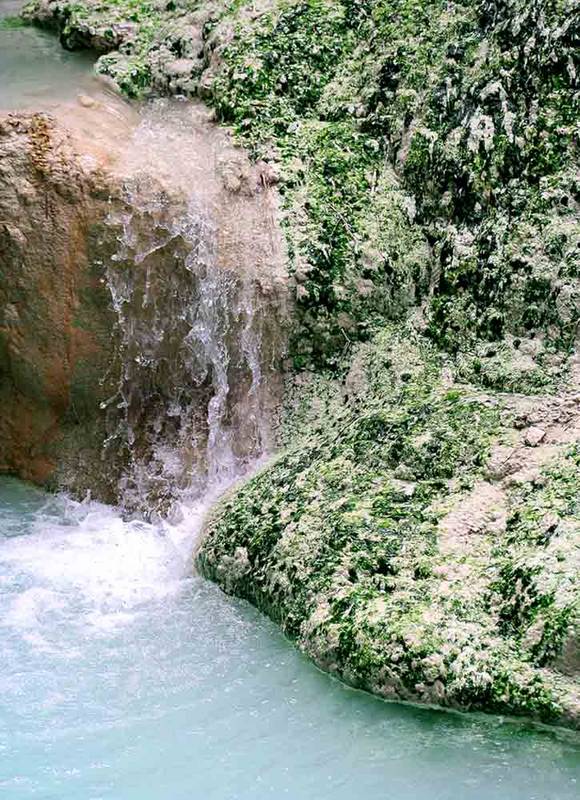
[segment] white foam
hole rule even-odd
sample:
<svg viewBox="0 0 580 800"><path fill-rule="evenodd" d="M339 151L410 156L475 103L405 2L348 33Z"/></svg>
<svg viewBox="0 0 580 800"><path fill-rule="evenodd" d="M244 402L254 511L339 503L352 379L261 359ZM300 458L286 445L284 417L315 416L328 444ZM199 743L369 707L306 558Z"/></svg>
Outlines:
<svg viewBox="0 0 580 800"><path fill-rule="evenodd" d="M3 587L0 596L0 626L37 651L53 652L62 646L66 651L66 657L77 658L79 637L107 637L131 626L139 616L151 614L151 605L170 602L185 590L194 571L192 557L206 514L230 482L212 485L203 498L186 499L174 507L172 518L153 522L124 519L117 508L89 500L77 502L64 495L51 497L43 507L28 517L28 534L0 537L0 573ZM5 532L14 527L8 519Z"/></svg>
<svg viewBox="0 0 580 800"><path fill-rule="evenodd" d="M28 629L36 627L45 613L52 610L62 608L62 603L58 594L43 587L36 586L25 590L14 597L3 620L4 624L23 629Z"/></svg>
<svg viewBox="0 0 580 800"><path fill-rule="evenodd" d="M110 631L131 623L145 604L161 601L182 591L185 579L191 572L191 551L206 508L205 503L184 511L178 525L124 520L116 509L96 502L77 503L62 496L51 502L33 518L30 534L2 540L0 551L0 567L6 587L0 608L0 624L18 630L28 643L38 648L48 646L42 635L45 626L53 630L59 619L81 623L96 634Z"/></svg>

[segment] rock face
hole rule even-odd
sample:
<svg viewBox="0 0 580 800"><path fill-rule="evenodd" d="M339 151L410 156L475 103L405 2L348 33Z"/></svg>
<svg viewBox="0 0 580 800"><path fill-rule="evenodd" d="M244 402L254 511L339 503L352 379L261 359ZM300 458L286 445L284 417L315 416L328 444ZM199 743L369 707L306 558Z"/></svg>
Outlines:
<svg viewBox="0 0 580 800"><path fill-rule="evenodd" d="M66 110L68 133L55 119L43 114L6 116L0 126L0 272L0 392L4 410L0 422L0 470L47 485L126 504L129 509L166 511L176 493L241 468L269 445L267 418L278 392L277 374L284 341L285 253L277 217L276 197L266 173L212 124L201 106L160 103L143 113L133 131L96 125L104 112L92 104Z"/></svg>
<svg viewBox="0 0 580 800"><path fill-rule="evenodd" d="M578 75L575 63L580 16L575 0L478 0L468 3L457 0L325 0L315 3L277 0L173 2L166 5L124 0L32 0L27 16L55 26L69 45L111 37L110 52L100 57L97 67L127 93L201 94L254 152L279 162L289 216L297 317L290 348L296 367L331 366L346 341L364 340L377 320L403 317L415 303L423 306L423 325L443 348L470 352L483 342L532 338L538 346L528 360L544 366L556 350L564 354L574 341L580 316L580 285L578 279L578 162L576 136ZM542 368L522 377L541 390L551 379ZM509 384L511 377L498 369L480 378ZM121 28L125 39L115 44Z"/></svg>
<svg viewBox="0 0 580 800"><path fill-rule="evenodd" d="M68 136L51 117L43 114L7 115L0 122L0 292L0 470L40 483L56 486L64 483L80 492L90 489L104 499L115 496L114 470L104 470L100 464L100 450L106 423L99 409L100 402L110 395L117 376L115 320L99 257L114 245L104 226L110 189L101 173L83 167Z"/></svg>

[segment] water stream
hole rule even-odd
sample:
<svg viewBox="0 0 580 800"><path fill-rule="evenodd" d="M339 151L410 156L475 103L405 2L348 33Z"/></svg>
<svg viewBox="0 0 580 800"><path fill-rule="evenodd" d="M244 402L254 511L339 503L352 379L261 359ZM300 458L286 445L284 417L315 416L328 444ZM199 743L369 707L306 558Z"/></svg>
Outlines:
<svg viewBox="0 0 580 800"><path fill-rule="evenodd" d="M114 168L122 179L124 203L109 215L108 223L116 233L117 249L106 266L106 277L118 322L122 366L118 392L108 403L124 410L122 421L107 443L108 449L126 448L130 456L122 487L124 506L142 509L163 508L171 499L190 500L214 485L228 483L244 473L268 446L267 407L272 404L272 388L284 347L282 332L284 269L282 238L276 224L276 197L271 191L256 191L249 161L208 119L207 110L192 102L157 100L142 107L140 120ZM228 180L247 174L248 188L243 192L227 190Z"/></svg>
<svg viewBox="0 0 580 800"><path fill-rule="evenodd" d="M191 557L204 516L220 489L244 470L268 443L263 423L264 348L268 338L259 282L246 265L260 258L262 234L252 214L245 220L242 205L221 203L221 189L195 178L209 158L202 122L196 138L186 139L198 112L183 104L169 126L168 106L159 103L146 111L133 139L135 176L140 163L156 161L158 188L144 194L142 182L126 183L127 207L109 220L118 230L119 249L106 269L119 323L124 366L114 403L122 409L120 428L114 431L109 446L134 448L125 491L148 498L156 485L178 484L179 513L170 518L128 519L117 508L50 495L10 478L0 479L0 796L5 800L254 800L285 797L298 800L573 800L580 792L580 745L576 737L491 717L463 716L388 704L349 689L316 670L252 607L227 597L193 573ZM38 96L69 101L86 86L89 60L65 57L43 32L0 30L0 106L27 106ZM168 176L175 183L178 164L186 200L177 216L167 219L169 206L157 190ZM233 224L248 224L248 241L230 236ZM169 251L175 286L162 270ZM146 237L140 220L153 220ZM32 80L24 79L30 55ZM0 13L15 6L0 0ZM156 390L143 404L143 389ZM50 88L38 83L40 68ZM21 36L29 37L23 58Z"/></svg>

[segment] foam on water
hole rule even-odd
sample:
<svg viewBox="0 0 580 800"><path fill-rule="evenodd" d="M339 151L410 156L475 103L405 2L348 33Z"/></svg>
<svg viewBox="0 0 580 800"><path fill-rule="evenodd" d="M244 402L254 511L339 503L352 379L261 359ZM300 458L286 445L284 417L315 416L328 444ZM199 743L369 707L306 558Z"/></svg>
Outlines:
<svg viewBox="0 0 580 800"><path fill-rule="evenodd" d="M84 627L108 630L112 627L130 622L146 604L175 596L184 589L184 579L191 574L191 555L200 526L208 506L221 490L219 486L200 502L181 508L177 525L162 520L155 525L138 519L124 520L117 509L91 500L79 502L62 495L49 499L40 493L32 494L39 506L28 512L27 529L19 515L4 514L2 534L5 538L0 554L0 566L6 591L0 600L3 615L0 624L27 631L64 615L70 624L70 606L75 604L74 622ZM12 573L15 579L10 592L9 577Z"/></svg>
<svg viewBox="0 0 580 800"><path fill-rule="evenodd" d="M386 704L342 686L316 670L284 640L275 627L247 605L228 598L191 573L191 551L206 506L183 508L178 524L124 521L115 509L90 501L79 503L64 497L50 498L11 479L0 480L0 625L2 665L0 672L0 796L5 800L258 800L287 797L297 800L353 800L562 800L577 798L580 778L580 749L576 740L493 718L467 717Z"/></svg>

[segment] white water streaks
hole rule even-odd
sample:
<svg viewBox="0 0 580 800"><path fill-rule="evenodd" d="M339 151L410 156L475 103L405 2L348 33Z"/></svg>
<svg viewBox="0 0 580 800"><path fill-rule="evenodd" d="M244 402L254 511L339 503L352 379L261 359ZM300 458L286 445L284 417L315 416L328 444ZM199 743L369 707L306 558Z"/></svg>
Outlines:
<svg viewBox="0 0 580 800"><path fill-rule="evenodd" d="M73 606L76 626L107 629L117 623L124 624L136 615L144 603L160 600L179 591L183 577L189 571L192 537L196 534L194 513L188 520L190 528L187 543L184 534L179 528L170 531L141 521L124 521L115 509L90 501L80 503L60 496L48 501L30 518L28 535L24 538L16 536L5 539L0 556L4 589L11 575L12 585L2 595L3 615L2 624L44 636L47 630L58 634L58 618L64 615L68 621ZM60 636L55 641L47 642L47 646L59 646Z"/></svg>
<svg viewBox="0 0 580 800"><path fill-rule="evenodd" d="M157 101L143 109L141 123L116 167L124 182L124 208L111 213L109 223L117 232L118 247L106 272L119 327L122 371L118 394L109 401L120 408L122 420L107 445L128 450L129 466L124 475L122 497L125 508L167 512L176 497L195 498L214 485L233 480L269 447L269 411L277 384L283 345L284 252L276 216L276 199L243 154L232 146L226 134L211 124L206 111L193 103Z"/></svg>

